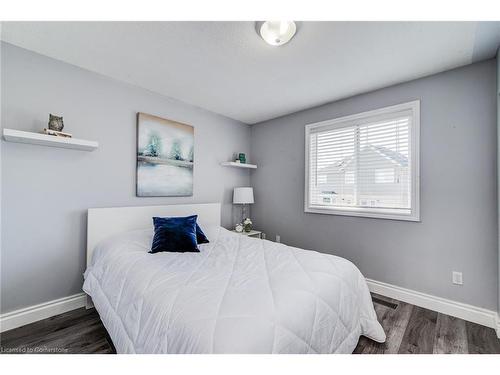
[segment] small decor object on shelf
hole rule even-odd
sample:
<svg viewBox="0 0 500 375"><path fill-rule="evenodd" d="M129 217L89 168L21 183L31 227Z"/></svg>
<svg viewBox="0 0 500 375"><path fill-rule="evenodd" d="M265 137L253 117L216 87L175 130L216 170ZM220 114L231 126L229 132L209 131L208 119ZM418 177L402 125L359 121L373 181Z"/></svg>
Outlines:
<svg viewBox="0 0 500 375"><path fill-rule="evenodd" d="M252 224L253 224L250 218L246 218L243 222L245 232L251 232L252 228Z"/></svg>
<svg viewBox="0 0 500 375"><path fill-rule="evenodd" d="M62 116L56 116L52 114L49 114L48 130L49 129L53 131L60 132L61 132L64 127L63 118Z"/></svg>
<svg viewBox="0 0 500 375"><path fill-rule="evenodd" d="M72 138L72 134L58 131L53 130L45 128L44 127L43 133L49 135L55 136L68 138Z"/></svg>
<svg viewBox="0 0 500 375"><path fill-rule="evenodd" d="M238 160L239 158L240 163L246 163L246 155L243 153L239 153Z"/></svg>
<svg viewBox="0 0 500 375"><path fill-rule="evenodd" d="M235 230L236 232L241 233L243 232L244 228L242 223L238 223L237 225L236 223Z"/></svg>

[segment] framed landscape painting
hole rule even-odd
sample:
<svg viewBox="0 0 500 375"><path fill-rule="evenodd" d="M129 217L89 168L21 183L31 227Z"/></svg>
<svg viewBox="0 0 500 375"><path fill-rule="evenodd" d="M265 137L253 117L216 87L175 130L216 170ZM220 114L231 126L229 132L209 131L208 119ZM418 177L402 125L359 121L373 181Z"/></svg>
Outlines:
<svg viewBox="0 0 500 375"><path fill-rule="evenodd" d="M194 130L192 126L147 114L138 113L137 118L137 179L136 194L140 197L192 196L193 192L194 139Z"/></svg>

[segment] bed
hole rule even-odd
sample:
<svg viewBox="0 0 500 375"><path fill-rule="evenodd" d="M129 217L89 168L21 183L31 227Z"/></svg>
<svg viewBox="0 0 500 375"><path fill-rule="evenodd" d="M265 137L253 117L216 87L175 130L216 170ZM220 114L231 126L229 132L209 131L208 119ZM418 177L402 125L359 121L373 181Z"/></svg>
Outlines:
<svg viewBox="0 0 500 375"><path fill-rule="evenodd" d="M115 346L118 353L352 353L361 334L379 342L385 341L385 334L376 317L369 292L364 277L352 263L342 258L236 234L220 227L220 204L200 204L99 209L90 209L88 215L88 262L83 289L91 298ZM153 232L151 225L151 216L185 216L197 213L199 223L211 243L200 245L200 253L165 253L149 254Z"/></svg>

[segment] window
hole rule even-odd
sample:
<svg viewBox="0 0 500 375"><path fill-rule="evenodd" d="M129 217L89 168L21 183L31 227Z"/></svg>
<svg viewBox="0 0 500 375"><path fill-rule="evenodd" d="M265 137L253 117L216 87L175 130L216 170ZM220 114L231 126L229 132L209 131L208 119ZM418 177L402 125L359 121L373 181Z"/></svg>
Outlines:
<svg viewBox="0 0 500 375"><path fill-rule="evenodd" d="M306 149L305 212L419 221L419 101L407 103L314 124L306 125Z"/></svg>

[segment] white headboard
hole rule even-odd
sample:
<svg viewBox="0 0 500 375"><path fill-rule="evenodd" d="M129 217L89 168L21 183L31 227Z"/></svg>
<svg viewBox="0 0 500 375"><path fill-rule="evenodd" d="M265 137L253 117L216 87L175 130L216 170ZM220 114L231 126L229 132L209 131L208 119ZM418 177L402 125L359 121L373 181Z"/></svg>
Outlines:
<svg viewBox="0 0 500 375"><path fill-rule="evenodd" d="M141 229L152 228L152 216L181 216L198 215L198 221L202 227L215 225L220 226L221 220L221 207L220 203L206 203L201 204L164 205L156 206L121 207L109 208L94 208L88 209L87 226L87 266L90 262L92 253L98 242L113 235L136 229Z"/></svg>

